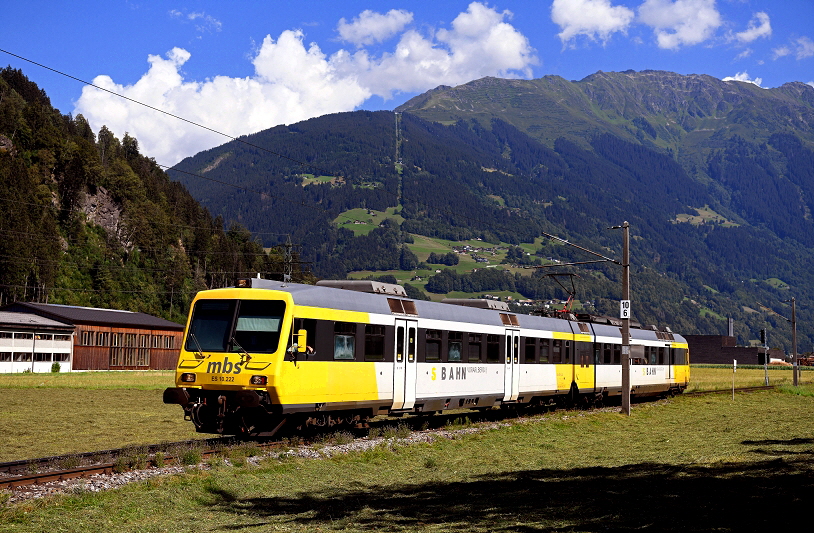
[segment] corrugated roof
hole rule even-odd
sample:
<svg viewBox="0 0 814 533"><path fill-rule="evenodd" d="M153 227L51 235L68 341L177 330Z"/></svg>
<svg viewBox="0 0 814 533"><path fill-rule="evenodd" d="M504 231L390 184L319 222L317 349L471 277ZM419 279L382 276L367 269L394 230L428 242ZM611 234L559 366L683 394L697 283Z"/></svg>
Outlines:
<svg viewBox="0 0 814 533"><path fill-rule="evenodd" d="M17 313L33 313L45 317L73 324L85 324L119 326L133 328L174 330L179 331L185 329L182 325L144 313L116 310L63 305L51 304L16 302L3 307L2 311Z"/></svg>
<svg viewBox="0 0 814 533"><path fill-rule="evenodd" d="M0 328L7 328L11 329L15 328L34 329L55 329L65 331L75 330L75 326L30 313L0 311Z"/></svg>

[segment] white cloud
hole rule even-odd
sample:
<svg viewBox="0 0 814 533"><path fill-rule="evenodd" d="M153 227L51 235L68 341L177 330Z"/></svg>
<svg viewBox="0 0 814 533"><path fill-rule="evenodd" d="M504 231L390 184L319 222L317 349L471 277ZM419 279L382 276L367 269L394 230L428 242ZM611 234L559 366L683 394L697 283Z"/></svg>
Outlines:
<svg viewBox="0 0 814 533"><path fill-rule="evenodd" d="M760 87L762 83L762 78L750 79L747 72L745 71L738 73L732 77L726 77L721 80L724 81L735 81L751 83L756 85Z"/></svg>
<svg viewBox="0 0 814 533"><path fill-rule="evenodd" d="M237 136L330 113L353 110L374 94L388 99L394 92L424 91L441 84L456 85L484 76L529 77L537 60L527 39L506 21L511 15L474 2L454 19L449 29L440 29L428 36L411 29L402 32L394 51L375 56L363 49L352 52L343 49L328 57L315 42L306 47L302 31L285 30L276 41L268 35L252 60L255 75L243 78L219 76L201 82L185 79L180 69L192 56L186 49L174 48L164 57L153 55L148 56L149 70L133 85L116 84L108 75L97 76L92 83L111 91L233 136ZM187 156L227 141L227 138L91 87L85 87L75 106L75 114L82 113L96 131L104 124L120 137L127 132L138 139L143 152L163 164L172 164Z"/></svg>
<svg viewBox="0 0 814 533"><path fill-rule="evenodd" d="M195 28L199 33L210 32L219 32L222 28L222 22L213 17L202 12L200 13L193 12L186 14L176 9L171 9L168 14L173 18L185 19L195 23Z"/></svg>
<svg viewBox="0 0 814 533"><path fill-rule="evenodd" d="M413 14L405 10L392 9L387 14L382 14L369 10L364 11L350 22L343 18L338 23L337 30L342 40L353 43L358 47L384 41L402 31L413 19Z"/></svg>
<svg viewBox="0 0 814 533"><path fill-rule="evenodd" d="M511 78L531 76L531 65L537 64L537 59L526 37L504 20L512 16L509 11L499 12L474 1L452 21L451 29L438 29L434 35L425 36L414 30L408 30L403 33L394 51L374 58L363 50L352 54L342 51L335 56L336 63L342 65L342 72L352 72L357 74L361 84L383 98L390 98L394 92L406 92L427 90L442 84L455 85L486 76Z"/></svg>
<svg viewBox="0 0 814 533"><path fill-rule="evenodd" d="M777 59L791 54L791 49L787 46L782 46L777 48L773 49L773 59Z"/></svg>
<svg viewBox="0 0 814 533"><path fill-rule="evenodd" d="M553 0L551 8L551 20L560 27L561 31L558 35L563 44L580 35L584 35L591 39L605 41L609 40L614 32L626 32L634 17L634 12L626 7L622 6L611 6L611 0Z"/></svg>
<svg viewBox="0 0 814 533"><path fill-rule="evenodd" d="M795 42L796 46L796 50L795 55L798 60L814 56L814 41L807 37L799 37Z"/></svg>
<svg viewBox="0 0 814 533"><path fill-rule="evenodd" d="M771 36L772 31L769 14L763 12L758 12L750 22L746 31L740 32L734 34L735 39L744 43L749 43L759 38L767 38Z"/></svg>
<svg viewBox="0 0 814 533"><path fill-rule="evenodd" d="M753 54L753 50L750 48L746 48L736 56L736 60L744 59L749 57Z"/></svg>
<svg viewBox="0 0 814 533"><path fill-rule="evenodd" d="M254 77L238 78L219 76L203 82L185 81L179 71L191 55L185 50L175 47L165 58L149 55L150 69L133 85L118 85L109 76L97 76L92 83L111 91L233 136L251 133L277 125L295 122L328 113L353 110L371 95L352 78L337 75L327 59L314 44L308 50L302 45L302 32L284 31L276 42L267 36L253 61L256 73ZM227 141L226 137L163 114L91 87L85 87L76 105L76 113L82 113L96 130L105 124L119 136L127 132L138 139L143 153L164 164L173 164L184 157Z"/></svg>
<svg viewBox="0 0 814 533"><path fill-rule="evenodd" d="M722 24L721 16L716 7L715 0L646 0L639 8L639 18L645 24L652 27L656 35L658 46L665 49L676 49L682 46L699 44L713 37L714 33Z"/></svg>
<svg viewBox="0 0 814 533"><path fill-rule="evenodd" d="M803 36L793 41L791 45L787 45L776 48L772 50L773 54L772 58L776 60L782 57L793 55L799 60L814 56L814 42L810 37Z"/></svg>

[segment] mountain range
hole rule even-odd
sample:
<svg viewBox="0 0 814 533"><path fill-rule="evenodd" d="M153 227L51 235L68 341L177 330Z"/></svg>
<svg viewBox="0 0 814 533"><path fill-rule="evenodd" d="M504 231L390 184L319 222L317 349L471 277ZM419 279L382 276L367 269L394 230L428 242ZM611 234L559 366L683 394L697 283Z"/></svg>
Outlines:
<svg viewBox="0 0 814 533"><path fill-rule="evenodd" d="M814 277L809 266L814 258L814 87L798 82L767 90L750 83L657 71L597 73L575 82L552 76L531 80L484 78L456 87L440 87L412 99L392 112L361 111L329 115L253 134L185 159L174 174L205 207L229 220L238 220L269 246L290 235L320 277L343 277L355 271L417 272L414 239L419 236L458 242L474 238L510 246L537 242L543 231L613 257L621 257L621 235L606 228L628 220L632 229L633 288L638 320L666 324L684 333L726 333L726 317L735 319L735 333L741 343L757 338L759 328L771 329L771 344L790 348L790 328L781 315L791 315L786 299L797 298L800 351L810 350L814 335L808 303L814 295ZM563 292L556 286L547 288L536 269L532 274L508 273L475 283L471 274L450 272L421 288L465 286L475 291L508 288L528 297L552 297ZM617 314L619 268L613 265L595 265L572 271L581 275L577 296L594 302L599 312ZM357 235L342 223L342 216L357 208L397 214L370 233ZM543 240L536 253L544 262L593 259L573 248Z"/></svg>

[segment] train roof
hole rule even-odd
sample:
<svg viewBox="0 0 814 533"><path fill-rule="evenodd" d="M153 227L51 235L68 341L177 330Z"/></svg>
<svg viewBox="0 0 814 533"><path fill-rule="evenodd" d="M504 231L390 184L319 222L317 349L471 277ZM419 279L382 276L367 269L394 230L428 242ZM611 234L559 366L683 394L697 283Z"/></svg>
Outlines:
<svg viewBox="0 0 814 533"><path fill-rule="evenodd" d="M353 290L322 285L318 286L253 278L241 280L240 287L288 292L292 297L296 305L319 307L328 307L339 310L355 311L389 315L393 314L408 317L463 322L496 326L507 326L504 316L511 315L515 321L515 325L524 328L567 333L580 333L577 322L556 318L517 314L506 311L473 307L450 303L442 303L396 297L390 294L361 292ZM630 328L631 339L659 341L664 340L662 332L645 329ZM589 324L595 335L619 337L619 327L599 324ZM395 313L390 300L412 301L414 313ZM686 342L678 334L674 336L676 342Z"/></svg>

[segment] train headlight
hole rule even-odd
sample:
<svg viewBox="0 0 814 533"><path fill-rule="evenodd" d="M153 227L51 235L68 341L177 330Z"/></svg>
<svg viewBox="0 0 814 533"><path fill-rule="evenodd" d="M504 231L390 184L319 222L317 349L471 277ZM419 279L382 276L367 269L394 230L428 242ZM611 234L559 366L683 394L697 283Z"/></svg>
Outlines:
<svg viewBox="0 0 814 533"><path fill-rule="evenodd" d="M190 383L194 383L196 380L196 374L194 373L183 373L180 380L181 382Z"/></svg>
<svg viewBox="0 0 814 533"><path fill-rule="evenodd" d="M267 376L257 375L251 376L250 383L252 385L265 386L267 383Z"/></svg>

